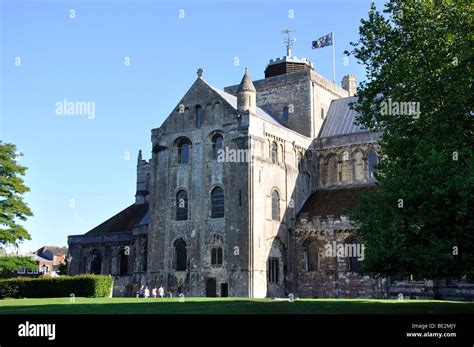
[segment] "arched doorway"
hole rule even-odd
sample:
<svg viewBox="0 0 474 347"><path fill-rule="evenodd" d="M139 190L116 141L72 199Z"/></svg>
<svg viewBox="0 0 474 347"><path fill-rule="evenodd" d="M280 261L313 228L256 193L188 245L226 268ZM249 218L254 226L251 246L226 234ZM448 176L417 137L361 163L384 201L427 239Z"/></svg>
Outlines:
<svg viewBox="0 0 474 347"><path fill-rule="evenodd" d="M182 239L180 238L174 242L175 251L175 255L176 271L186 271L187 269L187 255L186 242Z"/></svg>
<svg viewBox="0 0 474 347"><path fill-rule="evenodd" d="M129 259L127 250L124 248L120 250L119 265L119 275L122 276L127 276L128 274L128 259Z"/></svg>
<svg viewBox="0 0 474 347"><path fill-rule="evenodd" d="M206 297L216 297L216 282L215 278L208 278L206 282Z"/></svg>
<svg viewBox="0 0 474 347"><path fill-rule="evenodd" d="M101 274L102 260L100 252L98 250L94 250L91 255L91 273L94 274Z"/></svg>

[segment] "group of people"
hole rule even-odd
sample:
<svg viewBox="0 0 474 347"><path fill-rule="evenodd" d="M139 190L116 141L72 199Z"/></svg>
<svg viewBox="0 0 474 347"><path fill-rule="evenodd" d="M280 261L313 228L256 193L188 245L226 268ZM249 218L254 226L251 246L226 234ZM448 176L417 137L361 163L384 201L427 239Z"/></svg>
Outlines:
<svg viewBox="0 0 474 347"><path fill-rule="evenodd" d="M146 286L142 285L138 291L137 293L137 297L148 298L150 297L150 291L148 287L149 286ZM164 289L162 285L161 285L158 290L156 286L151 290L151 297L156 298L158 297L158 294L162 299L164 296Z"/></svg>

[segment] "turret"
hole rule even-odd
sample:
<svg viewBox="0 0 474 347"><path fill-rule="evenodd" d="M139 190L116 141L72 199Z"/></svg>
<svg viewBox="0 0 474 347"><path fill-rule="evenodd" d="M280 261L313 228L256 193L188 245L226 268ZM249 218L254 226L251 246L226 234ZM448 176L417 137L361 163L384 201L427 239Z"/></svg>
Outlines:
<svg viewBox="0 0 474 347"><path fill-rule="evenodd" d="M357 84L357 80L355 75L349 74L350 75L345 75L342 80L341 83L342 88L349 92L349 96L353 96L356 94Z"/></svg>
<svg viewBox="0 0 474 347"><path fill-rule="evenodd" d="M137 176L136 195L136 199L135 204L142 204L147 202L147 197L149 193L150 168L149 163L145 160L142 159L142 152L140 149L139 152L137 162Z"/></svg>
<svg viewBox="0 0 474 347"><path fill-rule="evenodd" d="M237 101L238 111L242 113L249 112L255 114L256 112L256 90L250 77L246 67L245 73L239 86L237 92Z"/></svg>

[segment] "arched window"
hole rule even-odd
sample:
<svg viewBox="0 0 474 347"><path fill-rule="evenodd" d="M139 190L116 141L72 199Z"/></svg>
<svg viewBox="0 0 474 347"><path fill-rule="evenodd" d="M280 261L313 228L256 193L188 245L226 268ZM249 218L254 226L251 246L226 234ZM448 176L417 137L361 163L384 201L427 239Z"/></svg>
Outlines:
<svg viewBox="0 0 474 347"><path fill-rule="evenodd" d="M289 109L286 105L283 109L283 121L286 122L288 121L289 117Z"/></svg>
<svg viewBox="0 0 474 347"><path fill-rule="evenodd" d="M128 274L128 268L129 252L129 248L123 248L120 250L119 257L119 276L127 276Z"/></svg>
<svg viewBox="0 0 474 347"><path fill-rule="evenodd" d="M186 242L182 239L180 238L174 242L175 252L175 257L176 271L186 271L187 267L187 253Z"/></svg>
<svg viewBox="0 0 474 347"><path fill-rule="evenodd" d="M190 143L186 140L184 140L180 142L178 146L178 162L181 164L188 164L189 162Z"/></svg>
<svg viewBox="0 0 474 347"><path fill-rule="evenodd" d="M215 134L212 138L212 159L216 160L218 157L221 150L222 152L223 146L223 139L222 135L218 134Z"/></svg>
<svg viewBox="0 0 474 347"><path fill-rule="evenodd" d="M220 187L215 187L211 192L211 218L223 218L224 216L224 192L222 188Z"/></svg>
<svg viewBox="0 0 474 347"><path fill-rule="evenodd" d="M276 143L274 141L271 146L271 155L272 163L274 163L274 164L278 162L278 147Z"/></svg>
<svg viewBox="0 0 474 347"><path fill-rule="evenodd" d="M375 151L371 151L368 155L368 168L369 178L371 179L375 178L375 174L377 162L377 154Z"/></svg>
<svg viewBox="0 0 474 347"><path fill-rule="evenodd" d="M319 246L317 241L315 240L310 240L312 239L305 241L304 249L305 265L305 270L308 271L318 271L319 269Z"/></svg>
<svg viewBox="0 0 474 347"><path fill-rule="evenodd" d="M346 248L349 252L348 257L348 263L349 271L352 272L359 272L361 268L361 263L360 259L363 258L362 252L361 243L358 239L351 239L346 246Z"/></svg>
<svg viewBox="0 0 474 347"><path fill-rule="evenodd" d="M196 128L198 128L198 129L202 127L203 120L203 116L202 107L200 105L196 105L195 107L196 111Z"/></svg>
<svg viewBox="0 0 474 347"><path fill-rule="evenodd" d="M214 106L214 108L213 112L215 117L217 117L221 116L221 112L222 108L220 102L216 102Z"/></svg>
<svg viewBox="0 0 474 347"><path fill-rule="evenodd" d="M211 250L211 265L217 267L222 266L223 262L223 240L221 236L217 234L213 234L210 242Z"/></svg>
<svg viewBox="0 0 474 347"><path fill-rule="evenodd" d="M362 152L358 151L354 156L354 179L357 181L362 181L364 178L364 163L363 156Z"/></svg>
<svg viewBox="0 0 474 347"><path fill-rule="evenodd" d="M336 156L335 155L331 155L327 163L327 183L336 183L338 180L338 161Z"/></svg>
<svg viewBox="0 0 474 347"><path fill-rule="evenodd" d="M272 204L272 219L275 220L279 221L280 219L280 200L278 192L275 190L274 189L271 196Z"/></svg>
<svg viewBox="0 0 474 347"><path fill-rule="evenodd" d="M184 190L179 190L176 196L176 220L180 221L183 220L187 220L188 218L188 199L187 192Z"/></svg>
<svg viewBox="0 0 474 347"><path fill-rule="evenodd" d="M91 273L94 274L101 274L102 266L102 258L100 253L98 250L94 250L91 255Z"/></svg>

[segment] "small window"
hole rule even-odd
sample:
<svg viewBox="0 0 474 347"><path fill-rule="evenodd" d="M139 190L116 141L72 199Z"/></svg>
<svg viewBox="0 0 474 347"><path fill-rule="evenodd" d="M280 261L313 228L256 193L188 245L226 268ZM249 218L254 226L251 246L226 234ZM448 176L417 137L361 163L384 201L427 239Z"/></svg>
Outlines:
<svg viewBox="0 0 474 347"><path fill-rule="evenodd" d="M286 122L288 121L289 117L289 109L286 105L283 109L283 121Z"/></svg>
<svg viewBox="0 0 474 347"><path fill-rule="evenodd" d="M19 268L17 272L17 274L25 274L26 272L26 268L22 267L23 268Z"/></svg>
<svg viewBox="0 0 474 347"><path fill-rule="evenodd" d="M189 156L190 146L189 142L185 141L183 141L179 144L178 149L178 162L181 164L188 164L189 162Z"/></svg>
<svg viewBox="0 0 474 347"><path fill-rule="evenodd" d="M322 107L321 109L321 119L324 119L325 113L324 109Z"/></svg>
<svg viewBox="0 0 474 347"><path fill-rule="evenodd" d="M181 190L177 193L176 198L176 220L179 221L187 220L188 218L188 198L187 193L185 190Z"/></svg>
<svg viewBox="0 0 474 347"><path fill-rule="evenodd" d="M268 263L268 279L269 283L278 283L279 281L279 259L277 258L269 258Z"/></svg>
<svg viewBox="0 0 474 347"><path fill-rule="evenodd" d="M196 128L201 128L203 123L203 118L202 107L200 105L196 105Z"/></svg>
<svg viewBox="0 0 474 347"><path fill-rule="evenodd" d="M280 200L278 192L275 189L272 193L271 197L272 201L272 219L278 221L280 220Z"/></svg>
<svg viewBox="0 0 474 347"><path fill-rule="evenodd" d="M222 266L223 262L223 251L222 247L213 247L211 251L211 265L216 266Z"/></svg>
<svg viewBox="0 0 474 347"><path fill-rule="evenodd" d="M217 134L213 136L212 141L212 159L216 160L223 149L223 139L222 135L218 134Z"/></svg>
<svg viewBox="0 0 474 347"><path fill-rule="evenodd" d="M276 143L274 141L271 146L271 155L272 163L276 164L277 162L278 164L278 147Z"/></svg>
<svg viewBox="0 0 474 347"><path fill-rule="evenodd" d="M222 188L220 187L216 187L212 190L211 195L211 218L223 218L224 216L225 209L224 208L224 193Z"/></svg>

